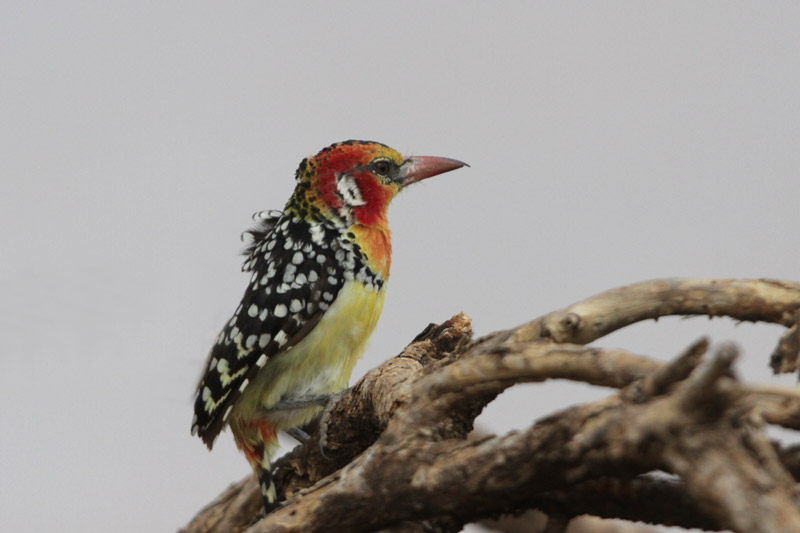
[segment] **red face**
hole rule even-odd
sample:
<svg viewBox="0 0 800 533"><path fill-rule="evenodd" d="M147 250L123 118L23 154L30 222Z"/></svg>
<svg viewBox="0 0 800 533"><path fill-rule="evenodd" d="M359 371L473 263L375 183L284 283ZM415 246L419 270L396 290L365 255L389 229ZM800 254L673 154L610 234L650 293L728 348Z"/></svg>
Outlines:
<svg viewBox="0 0 800 533"><path fill-rule="evenodd" d="M357 223L364 225L385 225L388 205L402 188L412 183L466 165L459 161L439 157L421 156L405 158L398 152L380 143L359 141L345 141L324 149L308 161L306 169L311 175L312 185L319 193L326 206L333 210L349 212Z"/></svg>
<svg viewBox="0 0 800 533"><path fill-rule="evenodd" d="M314 184L326 205L336 211L348 210L357 222L364 225L385 224L388 205L402 187L396 178L404 162L401 154L390 148L378 143L363 143L354 141L334 145L323 150L309 161L309 166L315 167L315 174Z"/></svg>

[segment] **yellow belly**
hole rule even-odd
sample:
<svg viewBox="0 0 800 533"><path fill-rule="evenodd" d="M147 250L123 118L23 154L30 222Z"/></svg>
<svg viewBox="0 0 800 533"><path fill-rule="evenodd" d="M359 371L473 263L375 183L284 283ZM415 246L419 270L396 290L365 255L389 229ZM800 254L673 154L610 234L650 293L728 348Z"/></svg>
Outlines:
<svg viewBox="0 0 800 533"><path fill-rule="evenodd" d="M353 368L365 349L367 341L375 327L383 305L384 291L376 292L355 281L348 281L343 286L335 300L312 331L296 345L285 352L271 358L261 370L234 407L231 417L247 419L264 415L275 430L299 426L307 422L319 411L320 407L275 410L271 409L281 400L338 392L347 387Z"/></svg>

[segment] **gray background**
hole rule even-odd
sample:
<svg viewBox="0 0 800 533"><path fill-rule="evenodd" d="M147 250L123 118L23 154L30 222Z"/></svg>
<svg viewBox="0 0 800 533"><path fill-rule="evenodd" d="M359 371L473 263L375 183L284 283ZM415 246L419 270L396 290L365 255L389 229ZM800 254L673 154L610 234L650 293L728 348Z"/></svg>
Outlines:
<svg viewBox="0 0 800 533"><path fill-rule="evenodd" d="M244 290L238 237L256 210L282 207L293 187L293 173L302 158L335 141L354 138L380 140L408 154L454 156L473 166L418 184L397 198L389 214L394 232L394 262L383 317L354 378L398 351L430 321L441 322L462 309L472 316L477 334L512 326L613 286L663 276L773 277L800 280L800 252L797 245L800 154L800 6L797 2L401 3L5 2L0 7L0 229L2 233L0 337L0 526L4 531L172 531L203 505L249 470L226 431L211 454L189 434L192 392L207 350ZM702 319L665 320L613 335L602 342L667 359L702 333L739 342L747 354L738 366L747 380L770 380L765 363L781 328ZM478 420L493 432L526 426L543 413L610 393L585 386L556 382L516 388L500 397ZM771 382L794 384L790 375Z"/></svg>

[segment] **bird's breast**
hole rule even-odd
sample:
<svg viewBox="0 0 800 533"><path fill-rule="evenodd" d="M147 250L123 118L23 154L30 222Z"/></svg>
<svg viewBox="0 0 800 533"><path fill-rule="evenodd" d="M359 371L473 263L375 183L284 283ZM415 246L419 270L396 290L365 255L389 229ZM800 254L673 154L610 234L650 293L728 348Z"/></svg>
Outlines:
<svg viewBox="0 0 800 533"><path fill-rule="evenodd" d="M345 283L334 301L311 332L297 344L288 350L271 358L248 388L247 397L242 397L236 409L237 414L253 413L270 409L279 402L341 391L347 387L353 368L365 349L368 339L375 327L383 307L384 291L371 289L354 280ZM273 412L269 417L277 428L291 427L303 424L316 413L319 409L294 409L290 411Z"/></svg>

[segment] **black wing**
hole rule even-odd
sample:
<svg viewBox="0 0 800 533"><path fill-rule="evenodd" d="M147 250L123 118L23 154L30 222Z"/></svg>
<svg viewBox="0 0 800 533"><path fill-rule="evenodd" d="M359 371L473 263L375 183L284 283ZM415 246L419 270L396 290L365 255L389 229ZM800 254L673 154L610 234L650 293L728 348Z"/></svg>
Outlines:
<svg viewBox="0 0 800 533"><path fill-rule="evenodd" d="M342 265L353 261L353 251L345 249L347 244L340 239L344 229L328 224L311 224L290 214L271 211L261 216L259 226L249 231L253 241L245 251L247 258L242 269L251 273L249 284L238 308L220 333L210 352L203 376L198 386L194 407L195 415L191 433L198 433L209 448L224 426L236 400L273 355L296 344L310 332L339 292L344 278Z"/></svg>

